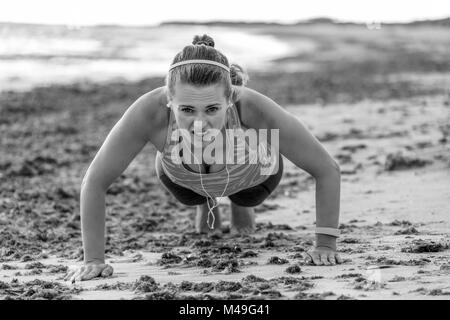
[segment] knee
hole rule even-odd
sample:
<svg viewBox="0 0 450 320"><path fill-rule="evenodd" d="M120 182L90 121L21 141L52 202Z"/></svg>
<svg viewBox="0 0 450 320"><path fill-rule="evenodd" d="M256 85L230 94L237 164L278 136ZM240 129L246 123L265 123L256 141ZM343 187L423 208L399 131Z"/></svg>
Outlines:
<svg viewBox="0 0 450 320"><path fill-rule="evenodd" d="M165 174L160 174L159 178L165 190L170 194L178 201L183 204L189 206L194 206L206 203L206 198L198 194L194 194L188 190L181 189L170 180Z"/></svg>
<svg viewBox="0 0 450 320"><path fill-rule="evenodd" d="M256 200L252 199L242 199L236 198L233 200L230 198L231 201L235 204L242 207L254 207L259 205L263 203L265 199L260 199Z"/></svg>
<svg viewBox="0 0 450 320"><path fill-rule="evenodd" d="M239 206L246 207L254 207L259 205L263 203L265 199L269 196L269 193L264 189L263 189L259 191L257 196L249 194L238 194L229 196L230 201Z"/></svg>
<svg viewBox="0 0 450 320"><path fill-rule="evenodd" d="M172 195L181 203L187 206L195 206L204 204L207 200L206 198L200 195L196 196L189 195L185 195L181 192L171 192Z"/></svg>
<svg viewBox="0 0 450 320"><path fill-rule="evenodd" d="M178 201L183 204L187 206L194 206L201 205L206 203L206 198L202 198L198 197L200 198L177 198Z"/></svg>

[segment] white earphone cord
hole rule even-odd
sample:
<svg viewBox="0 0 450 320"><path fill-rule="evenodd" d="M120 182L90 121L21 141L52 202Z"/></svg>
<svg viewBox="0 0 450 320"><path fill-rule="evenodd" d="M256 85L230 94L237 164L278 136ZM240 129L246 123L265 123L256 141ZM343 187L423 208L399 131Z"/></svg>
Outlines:
<svg viewBox="0 0 450 320"><path fill-rule="evenodd" d="M194 157L198 162L200 177L200 179L203 191L207 194L207 204L209 209L207 218L207 222L208 226L210 229L214 229L215 217L212 211L212 210L218 206L218 200L216 203L213 198L206 190L203 184L200 162L198 159L189 149L189 151ZM230 178L229 172L227 167L226 158L225 161L225 168L227 172L227 182L225 188L220 197L224 197L223 196L228 186L229 182L229 176ZM227 155L228 145L229 141L226 137L226 157ZM213 202L213 207L211 207L209 203L208 198L210 198ZM210 213L212 217L212 223L211 225L209 224L210 218ZM228 138L228 133L225 129L226 135Z"/></svg>

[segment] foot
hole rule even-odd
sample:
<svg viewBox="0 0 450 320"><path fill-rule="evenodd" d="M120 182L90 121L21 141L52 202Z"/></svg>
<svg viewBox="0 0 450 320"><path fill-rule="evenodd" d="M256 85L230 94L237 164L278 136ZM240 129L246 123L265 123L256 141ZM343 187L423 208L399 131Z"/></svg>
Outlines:
<svg viewBox="0 0 450 320"><path fill-rule="evenodd" d="M255 231L255 222L254 211L253 207L245 207L239 206L231 202L231 219L230 234L235 235L250 234Z"/></svg>
<svg viewBox="0 0 450 320"><path fill-rule="evenodd" d="M196 232L199 233L210 233L221 232L221 225L220 212L219 207L215 207L209 214L209 221L208 220L208 216L209 208L207 203L197 206L197 211L195 224ZM210 207L213 207L214 203L209 199L208 199ZM213 222L213 218L212 213L214 216L214 225ZM213 229L210 228L211 224L213 227ZM218 201L214 198L215 202ZM209 222L209 226L208 223Z"/></svg>

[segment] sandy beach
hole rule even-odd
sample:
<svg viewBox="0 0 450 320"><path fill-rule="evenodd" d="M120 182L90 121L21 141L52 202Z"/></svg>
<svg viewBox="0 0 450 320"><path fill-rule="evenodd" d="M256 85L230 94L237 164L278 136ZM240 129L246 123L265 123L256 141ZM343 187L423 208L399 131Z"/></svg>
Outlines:
<svg viewBox="0 0 450 320"><path fill-rule="evenodd" d="M314 266L303 263L303 253L313 247L315 215L314 179L286 159L282 182L268 200L256 208L257 231L249 236L231 236L229 232L229 199L220 199L224 226L221 234L199 235L194 233L195 207L184 206L165 190L157 179L154 167L155 148L148 144L107 192L107 260L114 268L114 276L71 284L62 280L69 266L82 264L82 253L79 208L79 195L81 180L90 162L111 128L131 103L142 94L163 84L162 78L104 84L83 83L34 89L26 92L7 91L0 95L0 139L2 150L0 163L0 299L422 299L450 299L450 94L450 64L442 53L449 40L450 29L438 29L435 40L427 39L427 27L415 29L414 40L411 29L382 30L379 34L354 28L339 32L325 27L286 29L254 30L274 35L293 44L298 37L306 34L320 44L311 55L295 55L273 62L277 67L269 73L252 73L249 86L266 94L303 122L341 165L341 198L339 251L345 263L334 266ZM315 71L284 72L305 67L305 62Z"/></svg>

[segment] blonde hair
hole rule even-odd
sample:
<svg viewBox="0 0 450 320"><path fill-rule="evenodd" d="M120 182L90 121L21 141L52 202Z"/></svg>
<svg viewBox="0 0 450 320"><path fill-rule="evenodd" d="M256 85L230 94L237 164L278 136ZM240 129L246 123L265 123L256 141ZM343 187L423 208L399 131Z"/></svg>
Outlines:
<svg viewBox="0 0 450 320"><path fill-rule="evenodd" d="M178 81L182 83L198 86L205 86L223 83L225 88L224 94L227 100L236 101L238 97L238 93L233 90L233 85L241 86L245 86L249 79L248 75L242 67L236 64L230 64L226 56L218 50L214 48L214 40L209 36L205 34L202 36L195 35L191 45L185 46L182 51L176 54L171 64L173 64L187 60L199 59L215 61L230 67L230 73L218 66L198 63L188 64L176 67L169 71L166 77L166 85L168 89L169 98L175 94L175 86Z"/></svg>

